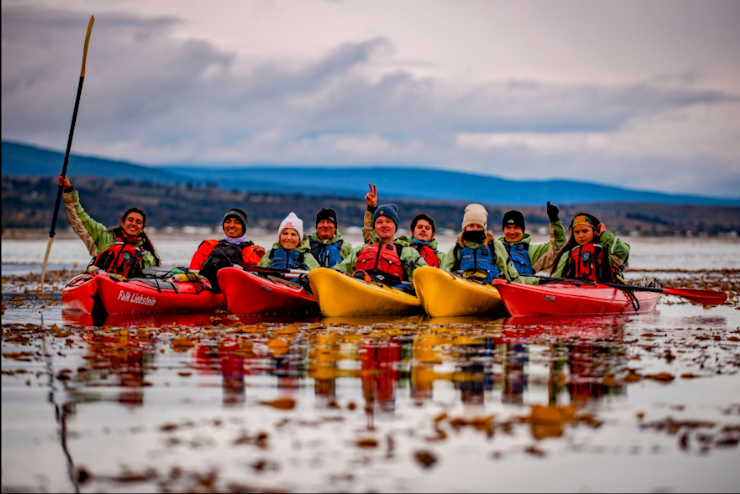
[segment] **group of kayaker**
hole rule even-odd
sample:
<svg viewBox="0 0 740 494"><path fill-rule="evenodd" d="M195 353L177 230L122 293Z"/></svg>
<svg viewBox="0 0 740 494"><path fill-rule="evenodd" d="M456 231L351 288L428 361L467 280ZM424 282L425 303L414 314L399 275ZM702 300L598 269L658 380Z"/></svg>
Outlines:
<svg viewBox="0 0 740 494"><path fill-rule="evenodd" d="M508 211L502 219L503 236L497 240L488 227L488 212L481 204L470 204L465 209L459 234L454 246L446 253L438 251L435 221L427 214L417 214L410 223L410 237L396 235L399 228L399 210L395 204L378 204L377 188L370 184L363 230L364 245L354 247L340 236L336 210L323 207L316 216L316 230L308 236L304 234L303 221L292 212L281 222L277 240L269 251L247 240L248 216L242 209L232 208L223 217L224 238L204 240L195 252L189 267L208 279L217 294L220 290L216 274L219 269L244 263L262 268L307 271L320 267L332 268L365 280L372 280L413 294L413 272L423 265L461 274L473 281L490 284L496 277L515 282L538 284L535 273L549 269L552 277L581 278L597 281L616 281L629 256L629 245L616 238L595 216L579 212L570 223L571 236L567 239L558 208L547 202L547 212L550 222L550 241L533 245L521 211ZM121 225L110 229L92 219L80 205L79 196L68 179L59 175L58 184L63 187L66 210L71 226L84 242L93 258L91 263L100 268L129 278L141 276L143 269L160 265L161 261L145 232L146 214L138 208L130 208L123 215Z"/></svg>

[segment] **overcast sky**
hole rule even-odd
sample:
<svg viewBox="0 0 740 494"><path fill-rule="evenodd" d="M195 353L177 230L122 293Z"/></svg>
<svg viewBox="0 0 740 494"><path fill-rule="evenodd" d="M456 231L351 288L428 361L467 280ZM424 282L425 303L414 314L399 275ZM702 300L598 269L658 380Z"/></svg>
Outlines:
<svg viewBox="0 0 740 494"><path fill-rule="evenodd" d="M444 168L522 179L568 178L651 190L740 197L740 2L734 1L577 1L329 1L325 0L257 1L109 0L24 1L2 0L2 138L61 150L65 148L79 75L85 31L90 14L97 16L89 48L86 78L72 151L147 164L399 165Z"/></svg>

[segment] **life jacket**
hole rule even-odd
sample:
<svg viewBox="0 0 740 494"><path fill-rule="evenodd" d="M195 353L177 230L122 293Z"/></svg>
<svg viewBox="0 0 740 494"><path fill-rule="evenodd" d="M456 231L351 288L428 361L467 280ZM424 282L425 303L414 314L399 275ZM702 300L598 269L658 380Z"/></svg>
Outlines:
<svg viewBox="0 0 740 494"><path fill-rule="evenodd" d="M467 247L461 248L458 246L460 257L460 262L459 271L464 271L470 269L482 270L488 272L488 276L483 280L487 283L490 283L499 276L500 272L496 262L496 257L493 248L486 246L482 246L476 249Z"/></svg>
<svg viewBox="0 0 740 494"><path fill-rule="evenodd" d="M412 243L411 247L415 249L426 262L430 266L437 268L441 265L437 256L437 251L426 245L421 244L417 243Z"/></svg>
<svg viewBox="0 0 740 494"><path fill-rule="evenodd" d="M142 266L142 262L144 251L141 247L126 241L120 237L116 237L115 243L94 258L91 264L107 272L121 275L127 278L132 278L141 276Z"/></svg>
<svg viewBox="0 0 740 494"><path fill-rule="evenodd" d="M309 237L310 248L312 256L317 260L320 266L330 268L342 262L343 260L341 256L341 248L343 244L342 238L333 244L326 244Z"/></svg>
<svg viewBox="0 0 740 494"><path fill-rule="evenodd" d="M355 273L362 271L371 274L378 274L386 278L381 280L386 285L397 285L403 283L404 273L400 256L403 246L392 242L388 243L381 243L376 241L360 250L357 259L355 266Z"/></svg>
<svg viewBox="0 0 740 494"><path fill-rule="evenodd" d="M532 275L535 273L528 253L528 246L524 243L519 243L511 245L507 243L503 243L513 264L520 275Z"/></svg>
<svg viewBox="0 0 740 494"><path fill-rule="evenodd" d="M597 243L589 243L573 248L569 254L563 272L563 277L567 278L586 279L594 281L607 282L614 281L614 276L615 272L609 264L607 254L601 244Z"/></svg>
<svg viewBox="0 0 740 494"><path fill-rule="evenodd" d="M243 262L243 254L245 249L254 245L250 240L237 245L222 239L217 243L204 263L201 269L212 268L220 269L226 267L237 265Z"/></svg>
<svg viewBox="0 0 740 494"><path fill-rule="evenodd" d="M289 252L282 248L272 249L269 255L271 261L269 267L279 269L288 269L305 270L306 268L304 261L304 253L299 251L296 249L289 251Z"/></svg>

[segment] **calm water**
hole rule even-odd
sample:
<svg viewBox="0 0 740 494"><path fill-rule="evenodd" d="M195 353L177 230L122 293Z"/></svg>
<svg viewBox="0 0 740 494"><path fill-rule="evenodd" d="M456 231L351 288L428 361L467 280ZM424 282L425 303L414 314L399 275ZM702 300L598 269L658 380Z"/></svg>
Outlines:
<svg viewBox="0 0 740 494"><path fill-rule="evenodd" d="M245 490L330 491L625 491L733 491L740 487L740 315L737 295L726 305L707 309L665 296L655 313L621 317L539 319L534 320L393 318L285 320L238 319L224 312L185 316L108 317L105 327L94 327L91 318L61 311L57 298L43 300L10 294L24 285L4 278L29 272L39 246L43 257L45 241L23 247L3 240L2 491L241 491ZM694 240L629 239L633 246L632 266L647 269L719 269L738 269L738 241L709 240L700 254ZM162 256L183 265L199 241L159 240ZM76 243L57 240L51 262L70 266L62 251ZM737 272L723 275L737 286ZM83 249L78 262L88 262Z"/></svg>

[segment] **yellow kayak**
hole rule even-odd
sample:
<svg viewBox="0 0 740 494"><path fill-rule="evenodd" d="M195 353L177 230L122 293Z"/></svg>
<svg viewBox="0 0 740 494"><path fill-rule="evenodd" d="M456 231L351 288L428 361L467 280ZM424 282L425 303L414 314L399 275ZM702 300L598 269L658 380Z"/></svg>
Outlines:
<svg viewBox="0 0 740 494"><path fill-rule="evenodd" d="M420 267L414 271L414 283L420 302L430 317L441 317L487 315L493 315L503 311L504 307L501 296L496 288L487 284L482 284L467 280L457 275L431 267Z"/></svg>
<svg viewBox="0 0 740 494"><path fill-rule="evenodd" d="M309 275L309 280L313 294L317 301L324 317L334 317L391 314L407 314L420 311L421 305L418 298L403 292L378 283L363 281L328 268L318 268L311 271Z"/></svg>

